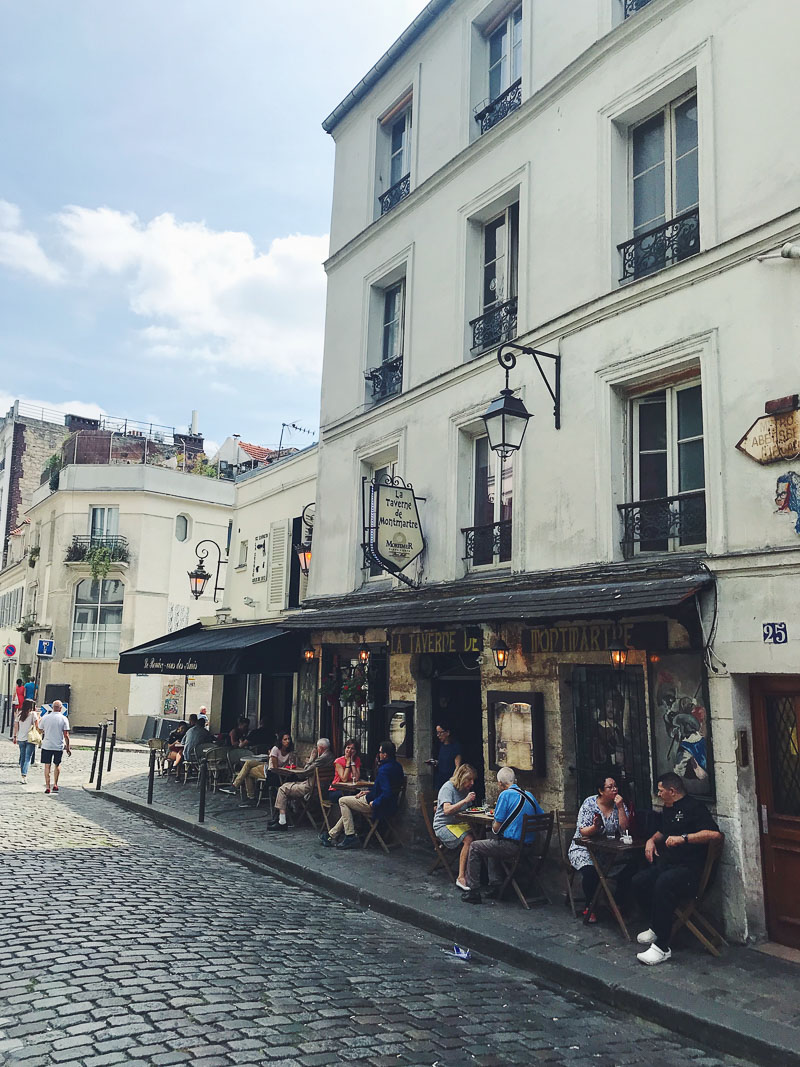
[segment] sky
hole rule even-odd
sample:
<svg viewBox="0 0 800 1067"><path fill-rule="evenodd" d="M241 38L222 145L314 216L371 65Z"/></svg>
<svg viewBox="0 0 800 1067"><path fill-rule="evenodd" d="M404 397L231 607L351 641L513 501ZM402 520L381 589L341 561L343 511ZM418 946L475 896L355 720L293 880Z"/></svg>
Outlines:
<svg viewBox="0 0 800 1067"><path fill-rule="evenodd" d="M16 400L54 411L108 415L185 429L197 408L200 430L211 444L235 433L260 445L276 446L284 423L295 423L313 434L290 430L282 443L303 447L317 436L326 288L322 263L327 253L335 146L320 124L426 4L420 0L126 0L0 0L0 415Z"/></svg>

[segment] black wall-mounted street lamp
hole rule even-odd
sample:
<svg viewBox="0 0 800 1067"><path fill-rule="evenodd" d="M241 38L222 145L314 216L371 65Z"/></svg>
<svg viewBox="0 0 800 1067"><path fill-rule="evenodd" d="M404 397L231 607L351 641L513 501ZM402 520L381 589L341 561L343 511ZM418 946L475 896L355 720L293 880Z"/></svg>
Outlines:
<svg viewBox="0 0 800 1067"><path fill-rule="evenodd" d="M227 564L228 560L222 558L221 548L214 540L206 539L196 545L195 550L197 557L197 567L188 573L191 595L198 600L203 594L211 575L205 568L204 563L209 554L209 549L203 549L202 546L209 545L216 549L218 559L216 569L213 602L217 603L217 594L223 591L224 587L220 585L219 580L220 570L223 563Z"/></svg>
<svg viewBox="0 0 800 1067"><path fill-rule="evenodd" d="M510 651L509 647L503 639L499 635L491 647L495 665L501 675L508 665Z"/></svg>
<svg viewBox="0 0 800 1067"><path fill-rule="evenodd" d="M609 644L607 649L610 657L612 669L618 672L623 671L627 663L628 651L627 647L618 640Z"/></svg>
<svg viewBox="0 0 800 1067"><path fill-rule="evenodd" d="M359 649L358 656L360 664L366 667L370 661L370 650L366 643L364 638L362 638L362 643Z"/></svg>
<svg viewBox="0 0 800 1067"><path fill-rule="evenodd" d="M312 546L313 526L315 510L315 503L311 502L304 507L301 516L302 521L305 532L304 536L304 540L301 544L292 546L298 557L300 568L304 576L308 578L312 556Z"/></svg>
<svg viewBox="0 0 800 1067"><path fill-rule="evenodd" d="M509 386L509 372L516 366L517 354L528 354L532 357L554 403L555 428L560 430L560 390L561 356L510 343L506 343L498 349L497 358L506 375L506 384L499 397L492 401L483 416L490 447L504 459L520 449L531 415L521 400L515 396ZM540 357L553 360L555 364L554 382L551 384L540 362Z"/></svg>
<svg viewBox="0 0 800 1067"><path fill-rule="evenodd" d="M307 643L303 648L301 653L305 662L310 663L315 659L315 650L313 646Z"/></svg>

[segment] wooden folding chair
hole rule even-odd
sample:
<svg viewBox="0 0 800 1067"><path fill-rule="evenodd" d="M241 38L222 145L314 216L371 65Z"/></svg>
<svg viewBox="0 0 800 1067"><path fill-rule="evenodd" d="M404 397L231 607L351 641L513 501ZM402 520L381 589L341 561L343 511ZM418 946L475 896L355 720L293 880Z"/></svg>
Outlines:
<svg viewBox="0 0 800 1067"><path fill-rule="evenodd" d="M529 899L535 902L550 901L541 881L540 873L547 855L552 834L554 819L554 811L541 815L523 815L522 829L516 854L511 858L499 861L507 874L498 894L498 899L502 899L507 886L512 886L523 907L529 910ZM537 884L542 892L536 897L527 898L520 888L519 880L526 880ZM526 839L532 834L536 835L530 844L526 844Z"/></svg>
<svg viewBox="0 0 800 1067"><path fill-rule="evenodd" d="M707 847L707 856L694 898L676 908L671 934L672 940L680 928L684 926L699 940L709 953L717 957L721 955L720 948L727 945L726 941L707 918L698 910L704 899L711 884L713 872L721 854L724 843L724 838L712 841Z"/></svg>
<svg viewBox="0 0 800 1067"><path fill-rule="evenodd" d="M319 830L323 824L324 818L320 798L323 792L327 792L335 774L333 768L325 768L321 770L317 767L314 771L314 780L308 794L300 801L301 808L293 824L299 827L306 818L311 824L314 830Z"/></svg>
<svg viewBox="0 0 800 1067"><path fill-rule="evenodd" d="M401 786L395 792L397 803L394 813L390 816L384 816L378 819L374 819L367 815L363 816L369 827L369 831L365 838L363 847L366 849L371 839L375 837L384 851L388 854L392 848L403 848L403 842L398 832L395 822L400 814L401 809L405 796L407 784L405 777Z"/></svg>
<svg viewBox="0 0 800 1067"><path fill-rule="evenodd" d="M326 831L330 834L331 826L329 815L333 807L333 803L328 797L330 781L324 788L320 776L318 769L315 773L315 786L318 798L319 808L324 826Z"/></svg>
<svg viewBox="0 0 800 1067"><path fill-rule="evenodd" d="M555 826L559 849L559 870L563 873L566 887L565 904L569 905L572 911L573 917L577 917L577 912L573 889L574 878L578 872L569 861L568 852L574 835L576 822L574 818L570 820L565 810L555 811Z"/></svg>
<svg viewBox="0 0 800 1067"><path fill-rule="evenodd" d="M439 866L443 867L451 880L455 881L455 876L450 865L452 854L443 844L436 835L432 825L431 812L434 802L432 794L423 793L420 798L420 809L424 823L436 855L435 861L427 873L432 874Z"/></svg>

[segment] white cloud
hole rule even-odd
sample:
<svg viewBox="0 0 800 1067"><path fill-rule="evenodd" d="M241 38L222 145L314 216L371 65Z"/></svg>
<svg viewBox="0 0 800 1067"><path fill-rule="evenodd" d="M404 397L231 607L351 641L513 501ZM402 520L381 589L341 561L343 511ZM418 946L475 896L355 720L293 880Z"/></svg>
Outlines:
<svg viewBox="0 0 800 1067"><path fill-rule="evenodd" d="M95 403L78 400L59 401L38 399L9 393L5 391L0 391L0 415L3 415L10 410L16 400L19 400L20 412L32 418L38 417L46 421L52 421L59 415L71 414L91 418L100 418L107 414L101 406Z"/></svg>
<svg viewBox="0 0 800 1067"><path fill-rule="evenodd" d="M28 274L48 283L57 283L63 280L63 272L61 267L50 259L42 248L36 236L28 230L24 229L21 211L18 206L7 201L0 199L0 265L21 273Z"/></svg>
<svg viewBox="0 0 800 1067"><path fill-rule="evenodd" d="M203 223L182 222L168 213L143 223L136 215L105 208L93 209L70 206L56 219L69 249L76 256L85 281L100 273L122 280L131 311L147 323L137 334L146 353L165 359L193 359L223 366L271 368L281 373L318 372L321 365L324 316L325 278L321 263L327 254L328 236L291 235L273 240L267 252L259 252L247 232L213 231Z"/></svg>

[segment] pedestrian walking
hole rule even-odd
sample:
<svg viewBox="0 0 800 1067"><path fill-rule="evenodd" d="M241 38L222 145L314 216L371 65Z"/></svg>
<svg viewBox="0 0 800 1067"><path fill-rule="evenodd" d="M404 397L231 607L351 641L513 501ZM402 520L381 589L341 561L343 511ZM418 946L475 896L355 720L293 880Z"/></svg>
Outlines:
<svg viewBox="0 0 800 1067"><path fill-rule="evenodd" d="M29 737L32 728L36 727L38 722L34 701L25 699L15 718L13 736L12 741L19 746L19 762L21 777L21 784L26 786L28 772L35 750L35 744Z"/></svg>
<svg viewBox="0 0 800 1067"><path fill-rule="evenodd" d="M63 712L63 706L60 700L53 701L52 711L40 720L43 739L42 743L41 762L44 768L45 784L45 793L51 793L51 762L54 767L52 792L57 793L59 789L60 764L65 750L71 756L69 733L69 720Z"/></svg>
<svg viewBox="0 0 800 1067"><path fill-rule="evenodd" d="M21 709L25 698L25 688L21 678L17 678L16 683L13 705L18 713Z"/></svg>

